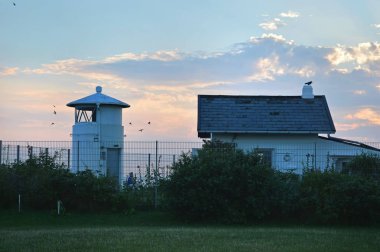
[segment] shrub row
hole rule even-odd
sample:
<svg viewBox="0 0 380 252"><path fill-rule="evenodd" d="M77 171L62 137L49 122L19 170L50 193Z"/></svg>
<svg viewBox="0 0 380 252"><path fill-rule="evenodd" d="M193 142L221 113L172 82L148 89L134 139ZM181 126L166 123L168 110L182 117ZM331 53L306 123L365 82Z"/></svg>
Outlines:
<svg viewBox="0 0 380 252"><path fill-rule="evenodd" d="M376 157L357 157L351 164L356 173L350 174L338 173L332 170L305 170L302 177L292 173L282 173L273 169L267 165L259 154L254 152L248 153L235 149L233 145L224 143L206 142L204 146L196 156L182 155L181 159L174 165L172 175L164 184L167 207L180 217L189 220L204 221L202 220L239 223L254 221L271 221L275 220L284 221L297 221L317 223L343 223L347 224L380 222L380 185L378 180L372 178L365 167L363 173L359 172L358 163L365 163L363 159Z"/></svg>
<svg viewBox="0 0 380 252"><path fill-rule="evenodd" d="M379 158L365 154L358 156L340 173L330 170L305 170L302 176L291 173L283 173L271 168L259 154L254 152L248 153L235 149L234 145L224 143L206 142L197 155L184 154L173 167L173 172L169 178L162 181L158 190L159 204L184 219L195 221L215 221L227 223L242 223L254 221L299 221L311 223L355 224L380 223L380 199ZM98 212L103 211L129 211L135 208L143 209L152 208L155 202L154 184L147 178L148 183L137 185L120 190L116 181L109 177L97 176L89 171L73 174L64 166L56 163L54 157L41 156L10 165L0 165L0 208L17 208L17 197L20 193L22 209L50 210L55 209L58 200L62 201L66 211Z"/></svg>
<svg viewBox="0 0 380 252"><path fill-rule="evenodd" d="M66 211L96 212L107 211L128 211L142 203L136 199L136 194L145 194L140 190L120 190L118 184L113 178L102 176L96 176L89 170L73 174L65 166L56 163L54 157L42 155L38 157L34 157L23 162L0 166L0 208L16 208L18 205L18 195L21 195L21 209L51 210L56 208L58 199L62 202ZM145 195L149 193L152 190L146 190Z"/></svg>

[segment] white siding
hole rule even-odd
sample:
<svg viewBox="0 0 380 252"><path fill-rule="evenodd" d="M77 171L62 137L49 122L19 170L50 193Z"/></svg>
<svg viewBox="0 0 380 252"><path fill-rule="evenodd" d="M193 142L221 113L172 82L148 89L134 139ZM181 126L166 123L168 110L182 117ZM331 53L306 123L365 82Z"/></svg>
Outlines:
<svg viewBox="0 0 380 252"><path fill-rule="evenodd" d="M335 142L328 140L319 138L317 134L213 134L213 140L220 140L224 142L232 142L236 144L238 148L248 151L259 150L271 150L271 163L274 168L285 171L294 171L297 173L302 173L303 168L313 168L322 169L334 167L340 170L343 162L348 160L354 156L364 152L378 154L379 152L339 142Z"/></svg>
<svg viewBox="0 0 380 252"><path fill-rule="evenodd" d="M72 161L71 168L72 172L83 171L87 169L91 170L96 174L100 174L107 175L107 149L121 149L118 151L121 161L121 154L123 153L124 131L122 124L122 111L121 107L111 106L100 106L100 108L97 112L97 117L96 122L77 122L73 125L72 146ZM120 179L124 177L124 165L120 162L119 163Z"/></svg>

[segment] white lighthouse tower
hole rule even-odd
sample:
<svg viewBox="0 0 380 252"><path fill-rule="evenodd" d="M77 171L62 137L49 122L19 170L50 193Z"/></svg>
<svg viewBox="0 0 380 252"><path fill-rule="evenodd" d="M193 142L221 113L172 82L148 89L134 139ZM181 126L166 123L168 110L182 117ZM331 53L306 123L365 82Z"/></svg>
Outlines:
<svg viewBox="0 0 380 252"><path fill-rule="evenodd" d="M124 128L122 124L122 109L130 107L128 104L106 95L102 94L102 87L96 86L96 93L75 101L68 103L67 106L75 108L75 123L72 129L72 160L70 168L72 172L77 172L91 169L92 173L115 177L120 184L124 175L122 154L123 148Z"/></svg>

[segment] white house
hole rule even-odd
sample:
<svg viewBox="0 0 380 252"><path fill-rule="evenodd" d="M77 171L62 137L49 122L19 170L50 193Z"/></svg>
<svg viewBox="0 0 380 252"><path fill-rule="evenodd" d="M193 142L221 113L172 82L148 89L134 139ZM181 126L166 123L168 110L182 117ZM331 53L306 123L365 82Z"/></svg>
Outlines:
<svg viewBox="0 0 380 252"><path fill-rule="evenodd" d="M248 151L255 150L262 154L264 159L274 167L281 170L289 170L301 173L303 168L319 168L334 167L341 170L353 156L364 152L379 155L380 149L375 148L358 142L331 137L336 131L325 96L321 95L314 96L312 87L305 84L302 91L302 96L238 96L216 95L198 95L198 137L226 142L235 143L237 147ZM327 137L319 136L324 133Z"/></svg>

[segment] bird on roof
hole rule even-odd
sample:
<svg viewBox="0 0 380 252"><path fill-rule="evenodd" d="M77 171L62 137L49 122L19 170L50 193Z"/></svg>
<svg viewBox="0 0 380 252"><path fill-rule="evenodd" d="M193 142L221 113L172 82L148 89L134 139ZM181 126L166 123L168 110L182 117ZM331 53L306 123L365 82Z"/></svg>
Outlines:
<svg viewBox="0 0 380 252"><path fill-rule="evenodd" d="M141 132L145 129L139 129L140 133Z"/></svg>
<svg viewBox="0 0 380 252"><path fill-rule="evenodd" d="M311 85L312 83L312 81L307 82L304 84L308 85Z"/></svg>

